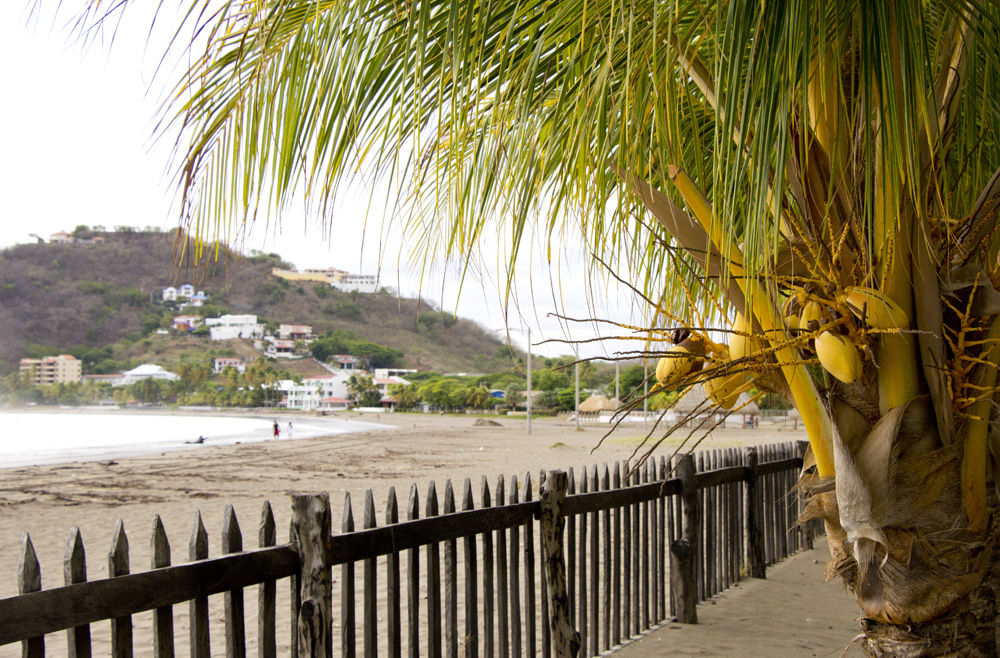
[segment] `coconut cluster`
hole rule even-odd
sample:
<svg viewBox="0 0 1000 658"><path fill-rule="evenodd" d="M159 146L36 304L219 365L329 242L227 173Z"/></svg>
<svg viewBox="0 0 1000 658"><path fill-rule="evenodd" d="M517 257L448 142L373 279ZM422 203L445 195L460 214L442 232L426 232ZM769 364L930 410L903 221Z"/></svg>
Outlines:
<svg viewBox="0 0 1000 658"><path fill-rule="evenodd" d="M908 328L910 320L899 305L878 290L861 287L849 287L837 294L825 296L812 292L800 291L789 297L782 310L786 334L773 340L763 335L741 314L737 313L728 334L728 344L717 344L704 335L683 328L672 333L672 345L658 361L656 375L658 386L669 391L689 384L701 384L708 398L721 409L731 409L741 394L750 389L769 363L773 364L774 346L781 342L796 346L803 361L816 360L831 376L844 383L853 383L861 377L864 359L868 358L871 333L899 332Z"/></svg>

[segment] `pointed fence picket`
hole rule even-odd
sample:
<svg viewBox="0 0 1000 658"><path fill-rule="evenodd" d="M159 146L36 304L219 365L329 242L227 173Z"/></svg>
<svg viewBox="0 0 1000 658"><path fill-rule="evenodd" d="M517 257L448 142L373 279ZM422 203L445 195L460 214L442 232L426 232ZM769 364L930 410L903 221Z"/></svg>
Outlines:
<svg viewBox="0 0 1000 658"><path fill-rule="evenodd" d="M153 626L153 652L155 658L172 658L174 654L173 613L172 606L166 606L155 610ZM151 536L151 569L169 567L171 562L169 542L160 517L157 513L154 517L153 530Z"/></svg>
<svg viewBox="0 0 1000 658"><path fill-rule="evenodd" d="M65 585L72 585L78 583L86 582L86 561L84 545L79 527L72 527L64 560L64 579ZM87 623L67 630L68 657L73 658L89 658L91 654L91 644L90 627Z"/></svg>
<svg viewBox="0 0 1000 658"><path fill-rule="evenodd" d="M19 596L41 591L41 568L32 542L29 535L25 534L22 539L22 546L17 575ZM22 658L42 658L45 654L44 636L34 636L29 638L25 638L22 643Z"/></svg>
<svg viewBox="0 0 1000 658"><path fill-rule="evenodd" d="M109 578L126 576L130 573L129 562L129 546L123 523L120 519L116 525L112 541L112 547L108 559L109 569L108 567ZM133 651L132 619L130 614L111 618L111 652L112 658L131 658Z"/></svg>
<svg viewBox="0 0 1000 658"><path fill-rule="evenodd" d="M208 595L202 595L192 598L189 604L190 630L190 644L192 658L210 658L210 640L208 602ZM201 517L200 511L195 511L192 534L189 544L189 562L195 562L209 559L208 536Z"/></svg>
<svg viewBox="0 0 1000 658"><path fill-rule="evenodd" d="M270 579L258 584L258 652L259 658L276 658L277 652L276 619L276 580ZM265 501L263 505L258 535L258 546L262 548L273 547L276 543L276 527L272 509L269 502Z"/></svg>
<svg viewBox="0 0 1000 658"><path fill-rule="evenodd" d="M123 523L117 522L109 551L109 579L88 582L83 540L78 528L71 529L64 560L64 587L41 590L41 571L30 536L24 535L18 572L18 596L0 601L0 643L21 642L23 656L45 656L45 634L66 630L69 656L91 656L91 623L110 619L112 656L174 656L174 607L186 602L192 657L211 656L208 596L223 594L226 656L243 657L248 652L243 590L257 586L257 652L263 658L277 656L276 609L278 580L290 580L291 656L411 656L562 657L578 641L581 656L599 655L668 620L695 621L695 603L736 584L744 574L762 577L768 565L811 544L816 525L794 526L802 504L793 490L802 461L802 446L790 444L753 449L704 451L694 458L603 464L540 474L538 491L529 474L498 478L494 490L484 476L477 509L471 479L464 480L458 507L451 481L446 482L440 512L436 484L430 482L421 519L418 489L411 486L403 521L394 488L387 495L384 526L377 525L373 492L366 491L361 529L356 528L349 494L345 496L340 533L331 532L329 502L325 496L294 496L290 543L277 547L274 515L269 502L261 510L257 549L246 551L234 508L228 505L223 519L221 557L209 559L209 541L200 513L195 513L187 563L172 566L169 539L158 515L152 520L150 571L130 575L128 538ZM134 647L132 615L149 611L152 616L152 647ZM337 604L333 606L331 569L340 565ZM340 646L334 649L332 629L340 626ZM361 619L354 606L361 597ZM359 562L363 577L354 578Z"/></svg>

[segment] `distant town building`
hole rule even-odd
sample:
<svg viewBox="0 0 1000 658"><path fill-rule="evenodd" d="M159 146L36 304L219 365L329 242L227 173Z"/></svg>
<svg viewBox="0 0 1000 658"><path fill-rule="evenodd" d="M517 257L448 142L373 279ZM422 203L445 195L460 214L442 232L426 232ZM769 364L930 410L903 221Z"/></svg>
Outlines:
<svg viewBox="0 0 1000 658"><path fill-rule="evenodd" d="M308 325L286 324L280 324L278 330L278 337L283 340L306 340L312 337L312 327Z"/></svg>
<svg viewBox="0 0 1000 658"><path fill-rule="evenodd" d="M327 268L323 269L315 268L298 271L285 270L278 268L272 268L272 275L286 280L299 282L306 281L324 283L340 290L348 292L356 291L368 294L373 293L377 290L377 277L373 275L353 274L349 272L335 268Z"/></svg>
<svg viewBox="0 0 1000 658"><path fill-rule="evenodd" d="M118 387L132 384L145 379L154 379L172 381L179 379L178 375L172 372L165 370L162 366L151 364L144 364L125 372L111 385Z"/></svg>
<svg viewBox="0 0 1000 658"><path fill-rule="evenodd" d="M389 395L388 387L395 384L401 384L405 386L411 385L411 382L400 377L374 377L372 381L378 389L381 395L381 405L394 407L397 401Z"/></svg>
<svg viewBox="0 0 1000 658"><path fill-rule="evenodd" d="M265 353L268 357L275 358L291 358L294 354L294 341L288 340L275 339L266 346Z"/></svg>
<svg viewBox="0 0 1000 658"><path fill-rule="evenodd" d="M246 365L242 359L233 357L216 357L213 362L213 374L221 374L225 369L230 367L235 368L239 373L244 373L246 369Z"/></svg>
<svg viewBox="0 0 1000 658"><path fill-rule="evenodd" d="M361 293L370 294L376 292L377 288L377 277L373 275L350 274L346 274L338 280L331 282L330 286L345 292L349 292L356 291Z"/></svg>
<svg viewBox="0 0 1000 658"><path fill-rule="evenodd" d="M82 379L85 382L114 384L114 382L122 376L119 372L118 374L97 374L83 375Z"/></svg>
<svg viewBox="0 0 1000 658"><path fill-rule="evenodd" d="M78 383L82 381L82 366L80 361L71 355L64 354L56 356L47 356L40 359L20 359L19 372L28 378L31 383L37 385L44 385L60 383Z"/></svg>
<svg viewBox="0 0 1000 658"><path fill-rule="evenodd" d="M77 244L81 245L98 244L105 244L105 239L99 235L92 238L80 238L64 231L60 231L49 235L49 244Z"/></svg>
<svg viewBox="0 0 1000 658"><path fill-rule="evenodd" d="M320 269L307 269L300 271L285 270L280 268L272 268L272 275L285 280L299 282L317 282L329 285L339 277L348 274L348 272L334 268Z"/></svg>
<svg viewBox="0 0 1000 658"><path fill-rule="evenodd" d="M203 319L201 316L189 315L185 315L181 316L175 316L173 319L172 326L174 330L183 331L190 331L196 328L202 324Z"/></svg>
<svg viewBox="0 0 1000 658"><path fill-rule="evenodd" d="M198 307L202 306L207 300L207 295L202 291L196 292L192 284L185 284L177 288L170 286L162 289L162 301L172 301L185 300L193 306Z"/></svg>
<svg viewBox="0 0 1000 658"><path fill-rule="evenodd" d="M324 406L324 401L333 398L345 401L342 408L346 408L346 402L348 398L347 383L350 375L345 373L336 373L334 374L304 378L301 384L295 384L287 388L287 408L294 409L309 410L327 408L341 408L340 402L331 401Z"/></svg>
<svg viewBox="0 0 1000 658"><path fill-rule="evenodd" d="M205 318L204 324L210 327L210 340L226 340L238 338L262 338L264 330L264 325L257 322L257 315L224 315L217 318Z"/></svg>
<svg viewBox="0 0 1000 658"><path fill-rule="evenodd" d="M362 368L363 362L361 358L350 355L337 354L329 356L329 361L340 369L343 370L356 370Z"/></svg>
<svg viewBox="0 0 1000 658"><path fill-rule="evenodd" d="M413 374L419 371L416 369L388 368L375 368L373 372L375 378L381 378L400 377L409 374Z"/></svg>
<svg viewBox="0 0 1000 658"><path fill-rule="evenodd" d="M322 411L344 411L348 409L350 405L350 399L339 397L332 397L325 398L320 401L319 409Z"/></svg>

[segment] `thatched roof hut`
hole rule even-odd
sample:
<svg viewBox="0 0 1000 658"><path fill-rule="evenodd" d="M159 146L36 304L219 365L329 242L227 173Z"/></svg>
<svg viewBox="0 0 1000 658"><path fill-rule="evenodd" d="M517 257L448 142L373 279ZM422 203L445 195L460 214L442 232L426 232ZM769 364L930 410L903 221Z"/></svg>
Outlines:
<svg viewBox="0 0 1000 658"><path fill-rule="evenodd" d="M702 386L697 384L688 388L672 408L673 411L680 417L686 416L696 411L700 414L709 412L714 407L707 401L707 397Z"/></svg>
<svg viewBox="0 0 1000 658"><path fill-rule="evenodd" d="M797 408L793 408L788 411L786 421L786 425L788 420L791 420L793 423L793 429L798 430L798 425L801 419L801 414Z"/></svg>
<svg viewBox="0 0 1000 658"><path fill-rule="evenodd" d="M738 409L738 412L744 416L755 416L760 415L760 409L756 402L750 402L748 393L742 393L735 404L733 409Z"/></svg>
<svg viewBox="0 0 1000 658"><path fill-rule="evenodd" d="M606 396L600 395L592 395L579 404L579 411L583 413L598 413L602 411L614 411L618 406L615 401L609 400Z"/></svg>

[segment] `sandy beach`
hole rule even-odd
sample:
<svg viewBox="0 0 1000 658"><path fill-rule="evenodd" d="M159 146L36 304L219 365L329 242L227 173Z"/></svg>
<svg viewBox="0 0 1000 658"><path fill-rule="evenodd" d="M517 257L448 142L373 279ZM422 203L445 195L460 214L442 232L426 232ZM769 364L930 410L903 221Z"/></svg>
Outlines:
<svg viewBox="0 0 1000 658"><path fill-rule="evenodd" d="M431 479L441 492L449 478L459 490L466 478L471 478L477 499L483 475L493 488L499 475L531 473L534 479L540 470L609 463L631 457L643 433L641 423L621 427L595 449L608 426L584 424L578 431L571 422L536 417L532 435L527 436L524 418L499 418L500 427L474 427L476 417L405 414L360 415L347 413L346 417L376 423L380 429L331 437L222 446L128 458L0 470L0 598L16 595L16 573L22 534L29 532L41 563L43 587L54 587L62 583L62 562L70 527L79 526L87 551L88 577L94 579L107 577L107 552L116 520L123 519L129 539L132 571L144 570L150 563L149 539L155 513L159 514L167 531L175 564L186 560L194 513L199 509L210 538L211 554L219 555L224 509L232 503L243 530L245 547L255 546L259 518L264 500L272 502L280 541L286 536L290 517L289 494L306 492L330 493L335 529L339 526L345 495L351 494L355 518L361 515L365 491L372 488L377 514L381 521L391 486L404 501L415 482L422 500ZM703 446L733 447L805 439L804 432L763 424L758 430L718 429ZM186 614L175 614L179 641L186 633ZM822 564L814 564L816 587L832 587L822 582ZM0 656L20 655L18 646L0 647ZM848 638L857 625L850 616L842 622ZM668 456L675 441L668 441L656 454ZM279 647L288 640L279 618ZM102 653L99 634L95 632L95 653ZM286 608L282 594L279 588L279 612ZM137 618L137 641L144 621ZM51 637L53 652L61 638ZM300 417L289 414L282 422Z"/></svg>

